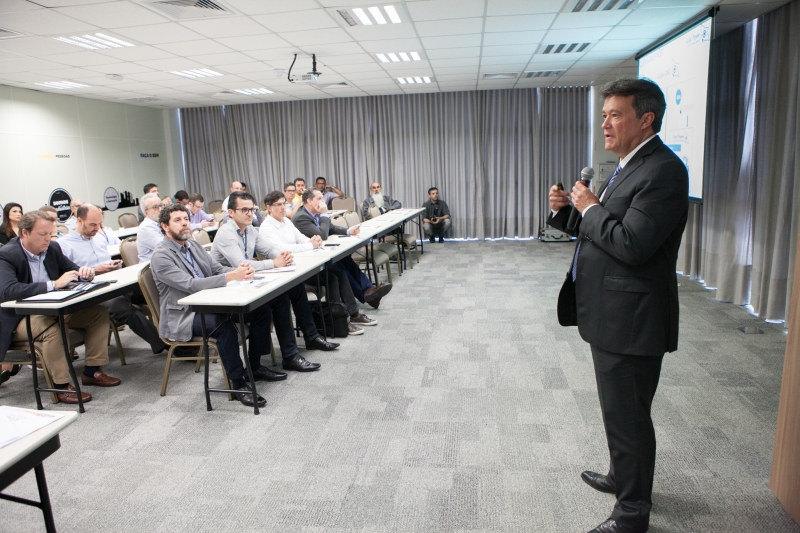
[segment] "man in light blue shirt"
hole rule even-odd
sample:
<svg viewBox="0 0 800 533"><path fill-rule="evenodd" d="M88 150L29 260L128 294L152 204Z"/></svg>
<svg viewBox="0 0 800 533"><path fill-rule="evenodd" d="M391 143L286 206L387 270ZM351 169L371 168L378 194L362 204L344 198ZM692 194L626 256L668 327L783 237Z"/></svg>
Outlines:
<svg viewBox="0 0 800 533"><path fill-rule="evenodd" d="M58 240L58 244L67 258L77 265L93 268L97 275L122 268L122 261L112 261L104 240L96 238L104 217L102 211L94 205L85 204L78 208L76 215L77 225L69 234ZM160 353L167 347L152 324L135 304L140 305L146 303L141 292L138 288L134 291L102 303L114 324L126 324L140 337L149 343L153 353Z"/></svg>
<svg viewBox="0 0 800 533"><path fill-rule="evenodd" d="M201 229L215 225L215 220L213 216L208 214L203 210L204 204L204 197L197 192L189 197L188 203L190 226L192 230Z"/></svg>
<svg viewBox="0 0 800 533"><path fill-rule="evenodd" d="M149 193L143 197L142 201L145 218L140 224L137 236L137 241L138 257L140 262L144 262L149 261L155 249L163 240L163 234L158 223L159 214L162 208L161 200L157 194Z"/></svg>

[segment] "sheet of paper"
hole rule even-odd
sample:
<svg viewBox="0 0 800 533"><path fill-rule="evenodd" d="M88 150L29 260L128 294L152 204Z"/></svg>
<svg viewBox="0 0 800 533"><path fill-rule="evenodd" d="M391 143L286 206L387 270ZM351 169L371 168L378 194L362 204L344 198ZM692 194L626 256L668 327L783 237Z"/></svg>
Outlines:
<svg viewBox="0 0 800 533"><path fill-rule="evenodd" d="M63 300L80 293L84 291L52 291L50 292L44 293L26 298L21 301L28 302L34 302L44 300Z"/></svg>
<svg viewBox="0 0 800 533"><path fill-rule="evenodd" d="M0 447L3 447L16 441L40 429L64 416L59 414L46 413L8 406L0 406Z"/></svg>
<svg viewBox="0 0 800 533"><path fill-rule="evenodd" d="M245 281L233 280L226 283L226 288L232 288L243 289L258 288L272 281L259 274L260 275L256 276L262 279L256 279Z"/></svg>
<svg viewBox="0 0 800 533"><path fill-rule="evenodd" d="M286 266L274 268L270 270L264 271L264 272L268 273L272 273L291 272L296 271L297 266L294 264Z"/></svg>

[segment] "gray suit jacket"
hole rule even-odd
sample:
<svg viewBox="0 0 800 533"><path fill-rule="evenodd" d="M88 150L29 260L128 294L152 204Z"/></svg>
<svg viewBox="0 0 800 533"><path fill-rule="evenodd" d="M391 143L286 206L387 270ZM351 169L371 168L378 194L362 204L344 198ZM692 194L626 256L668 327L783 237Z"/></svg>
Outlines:
<svg viewBox="0 0 800 533"><path fill-rule="evenodd" d="M323 240L327 240L328 236L331 234L347 235L347 228L340 227L332 224L329 217L320 217L320 223L319 228L315 223L313 218L305 207L301 206L297 210L292 219L294 226L304 235L309 238L315 235L319 235Z"/></svg>
<svg viewBox="0 0 800 533"><path fill-rule="evenodd" d="M384 205L381 211L383 213L389 210L399 209L402 208L402 204L398 201L393 199L387 195L383 195ZM370 195L362 202L362 219L367 220L370 218L369 213L369 209L375 205L374 199Z"/></svg>
<svg viewBox="0 0 800 533"><path fill-rule="evenodd" d="M153 277L160 295L160 308L159 335L163 338L176 341L189 341L192 337L192 326L195 313L189 311L187 306L178 304L178 300L201 290L226 286L226 278L224 274L235 269L223 266L209 256L203 247L194 240L188 242L194 260L205 277L197 278L189 267L172 241L165 237L163 241L155 250L150 261Z"/></svg>

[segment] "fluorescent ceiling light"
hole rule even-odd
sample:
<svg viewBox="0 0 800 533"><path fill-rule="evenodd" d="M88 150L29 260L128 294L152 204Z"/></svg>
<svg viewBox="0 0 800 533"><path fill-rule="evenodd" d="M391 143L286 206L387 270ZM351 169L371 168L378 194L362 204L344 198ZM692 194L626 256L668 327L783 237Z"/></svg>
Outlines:
<svg viewBox="0 0 800 533"><path fill-rule="evenodd" d="M397 24L402 22L394 6L389 5L384 7L384 9L392 23Z"/></svg>
<svg viewBox="0 0 800 533"><path fill-rule="evenodd" d="M183 71L171 71L171 73L177 75L189 78L198 78L216 76L223 76L223 74L209 69L204 68L202 69L195 69Z"/></svg>
<svg viewBox="0 0 800 533"><path fill-rule="evenodd" d="M366 14L363 9L359 8L354 8L353 13L358 17L362 24L367 25L372 25L372 21L371 20Z"/></svg>
<svg viewBox="0 0 800 533"><path fill-rule="evenodd" d="M413 60L415 61L419 61L421 60L420 55L416 52L410 52L410 54Z"/></svg>
<svg viewBox="0 0 800 533"><path fill-rule="evenodd" d="M415 83L423 83L423 81L421 77L416 77L413 79L417 82Z"/></svg>
<svg viewBox="0 0 800 533"><path fill-rule="evenodd" d="M268 94L274 94L274 92L269 90L265 88L257 88L253 89L248 89L234 90L234 92L245 95Z"/></svg>
<svg viewBox="0 0 800 533"><path fill-rule="evenodd" d="M423 76L423 79L425 83L431 83L431 81L430 77L426 76Z"/></svg>
<svg viewBox="0 0 800 533"><path fill-rule="evenodd" d="M405 82L404 78L397 78L398 82L401 84L406 84L406 80Z"/></svg>
<svg viewBox="0 0 800 533"><path fill-rule="evenodd" d="M377 23L380 25L388 24L386 20L383 16L379 8L375 7L369 7L368 9Z"/></svg>
<svg viewBox="0 0 800 533"><path fill-rule="evenodd" d="M389 62L389 59L383 54L376 54L376 55L381 61L381 62L385 63Z"/></svg>
<svg viewBox="0 0 800 533"><path fill-rule="evenodd" d="M100 49L104 49L130 47L134 47L135 45L117 38L100 33L92 35L88 35L64 37L54 37L55 40L69 44L93 50Z"/></svg>
<svg viewBox="0 0 800 533"><path fill-rule="evenodd" d="M396 54L394 53L389 53L388 56L393 62L399 62L400 60Z"/></svg>
<svg viewBox="0 0 800 533"><path fill-rule="evenodd" d="M59 82L53 82L37 83L34 85L44 86L50 88L62 90L67 89L87 88L91 86L65 81L61 81Z"/></svg>
<svg viewBox="0 0 800 533"><path fill-rule="evenodd" d="M400 58L404 61L410 61L409 55L404 52L400 52L399 54Z"/></svg>
<svg viewBox="0 0 800 533"><path fill-rule="evenodd" d="M415 82L414 78L408 77L406 79L407 83L412 84L416 83Z"/></svg>

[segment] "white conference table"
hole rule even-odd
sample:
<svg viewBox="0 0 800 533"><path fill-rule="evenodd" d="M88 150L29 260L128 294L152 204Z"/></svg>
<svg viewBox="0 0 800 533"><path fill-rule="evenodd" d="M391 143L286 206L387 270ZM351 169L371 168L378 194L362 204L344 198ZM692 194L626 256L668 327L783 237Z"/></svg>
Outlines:
<svg viewBox="0 0 800 533"><path fill-rule="evenodd" d="M43 461L60 448L59 432L76 421L78 416L76 412L50 411L39 411L46 414L59 415L59 418L42 428L0 449L0 491L4 490L32 469L35 473L40 500L39 502L0 493L0 498L10 501L38 507L43 513L47 533L56 532L44 471Z"/></svg>
<svg viewBox="0 0 800 533"><path fill-rule="evenodd" d="M114 230L115 235L121 240L138 234L139 226L128 228L121 228L117 230ZM218 230L219 226L218 224L214 224L214 225L203 228L204 230L210 234L214 233Z"/></svg>
<svg viewBox="0 0 800 533"><path fill-rule="evenodd" d="M146 262L96 276L94 281L112 281L108 285L62 302L39 302L7 301L0 304L1 308L13 308L17 314L25 316L29 347L31 354L35 353L31 329L30 317L34 315L57 316L61 331L61 335L65 356L78 400L78 407L80 414L85 412L81 395L79 382L73 366L64 317L69 314L85 309L134 290L138 283L139 272L150 262ZM40 392L63 393L63 390L39 388L37 372L32 372L37 409L43 410Z"/></svg>

